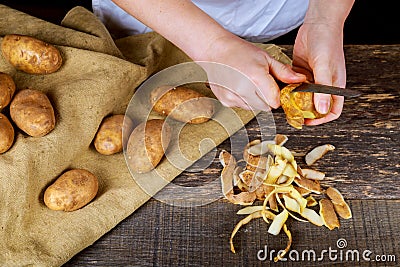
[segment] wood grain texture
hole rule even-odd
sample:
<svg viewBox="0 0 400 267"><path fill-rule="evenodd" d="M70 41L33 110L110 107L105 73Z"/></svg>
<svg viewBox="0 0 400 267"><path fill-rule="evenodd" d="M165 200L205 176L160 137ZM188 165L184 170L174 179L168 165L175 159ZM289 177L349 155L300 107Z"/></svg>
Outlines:
<svg viewBox="0 0 400 267"><path fill-rule="evenodd" d="M268 225L261 219L254 220L240 230L236 236L234 242L237 253L233 254L229 248L229 237L236 223L243 217L235 214L239 207L223 201L219 201L203 207L181 208L163 204L154 200L150 200L144 206L99 240L92 246L76 256L64 266L267 266L273 263L268 258L260 261L257 257L258 251L264 249L267 245L269 253L273 248L276 252L286 246L286 236L282 233L276 237L267 233ZM318 227L308 223L302 223L289 219L288 226L293 236L292 249L297 251L301 254L306 250L314 250L316 254L316 259L307 260L305 253L304 260L293 262L288 258L287 262L277 264L277 266L309 266L330 266L334 264L352 266L368 266L368 262L362 258L362 253L368 249L374 253L370 255L371 259L377 255L395 255L398 263L400 253L398 225L400 221L399 200L354 200L349 202L352 209L354 218L349 220L341 220L341 228L331 231L324 227ZM340 250L346 255L347 250L359 250L359 262L349 256L347 262L344 255L340 261ZM320 260L322 250L329 250L329 246L333 250L337 250L336 254L332 253L330 259L328 253ZM372 266L396 266L396 262L388 262L384 264L376 262L370 262ZM345 239L347 243L346 248L338 249L337 242L340 238ZM297 255L292 254L292 259ZM334 259L335 254L338 258Z"/></svg>
<svg viewBox="0 0 400 267"><path fill-rule="evenodd" d="M323 261L278 262L277 266L330 266L334 264L342 266L397 266L400 259L399 231L400 217L400 66L400 45L357 45L345 47L348 78L347 88L363 91L362 97L345 101L344 111L338 120L315 127L307 127L301 131L294 129L287 125L282 109L273 112L277 133L288 134L289 140L285 146L296 152L306 152L318 145L328 143L335 145L336 150L329 153L313 167L328 174L323 184L332 185L341 191L350 204L353 212L353 218L349 220L341 220L341 229L330 231L326 228L290 220L289 227L293 235L292 250L303 251L312 249L318 253L325 249L338 249L336 243L339 238L347 239L347 247L341 250L344 254L348 249L362 252L367 249L371 251L370 259L378 255L395 255L397 262L358 261L330 260L326 254ZM286 247L286 237L282 234L277 237L267 234L267 225L260 219L252 222L239 231L234 241L238 254L232 254L229 249L229 237L234 226L242 217L234 213L241 207L219 200L203 206L185 208L168 205L152 199L97 242L71 259L65 266L267 266L271 264L270 260L263 261L257 260L257 252L266 245L271 249L280 249ZM215 157L221 149L230 150L231 144L228 139L218 147L218 151L210 152L212 163L203 171L201 164L196 165L175 179L174 183L183 187L198 186L218 179L221 167ZM247 135L250 140L260 138L260 127L273 130L268 114L262 112L257 119L251 121L239 135ZM301 166L306 165L300 156L297 160ZM291 55L291 47L287 46L287 53ZM202 192L207 196L207 189Z"/></svg>

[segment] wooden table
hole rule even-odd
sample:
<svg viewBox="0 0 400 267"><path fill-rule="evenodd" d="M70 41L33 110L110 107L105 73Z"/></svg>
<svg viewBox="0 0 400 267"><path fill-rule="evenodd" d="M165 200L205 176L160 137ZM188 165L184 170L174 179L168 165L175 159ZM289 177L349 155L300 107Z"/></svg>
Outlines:
<svg viewBox="0 0 400 267"><path fill-rule="evenodd" d="M354 266L398 266L400 259L400 103L400 45L350 45L345 47L347 62L348 88L360 90L364 93L360 98L346 100L343 113L338 120L316 127L308 127L300 131L287 126L282 109L274 111L277 132L289 135L289 141L285 146L296 151L307 151L316 145L330 143L336 146L336 150L326 155L315 167L327 173L326 185L333 185L342 192L352 208L353 218L349 220L341 220L341 227L333 231L307 223L302 223L290 219L288 224L293 236L292 249L300 253L300 261L294 262L289 259L277 266L327 266L335 264ZM241 208L222 199L203 206L195 206L187 208L172 206L152 199L144 205L115 228L92 245L71 259L65 266L268 266L272 262L268 259L263 259L266 245L268 252L284 248L287 241L285 235L273 236L267 233L268 226L260 219L253 221L240 230L234 240L237 250L236 254L231 253L229 247L229 237L236 223L243 217L235 214ZM221 167L216 159L208 168L198 173L186 172L176 178L175 183L184 186L201 184L218 178ZM246 126L250 140L260 138L257 120L253 120ZM229 140L219 146L218 149L229 149ZM319 259L323 250L327 250L322 260ZM316 251L315 261L310 251ZM379 258L387 262L378 262ZM347 246L342 245L345 239ZM291 53L290 46L287 54ZM263 119L263 114L258 118ZM359 258L356 262L358 252Z"/></svg>

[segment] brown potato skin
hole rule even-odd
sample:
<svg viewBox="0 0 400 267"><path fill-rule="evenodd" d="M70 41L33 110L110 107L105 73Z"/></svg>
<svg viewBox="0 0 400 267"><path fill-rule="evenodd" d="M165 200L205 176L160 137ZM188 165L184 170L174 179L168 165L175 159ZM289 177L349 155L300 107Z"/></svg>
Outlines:
<svg viewBox="0 0 400 267"><path fill-rule="evenodd" d="M169 125L164 120L158 119L153 119L138 125L132 132L129 138L126 152L128 165L133 172L140 173L145 173L150 171L156 167L163 157L171 138L171 130Z"/></svg>
<svg viewBox="0 0 400 267"><path fill-rule="evenodd" d="M30 74L48 74L56 72L61 66L63 61L60 52L56 47L38 39L32 37L21 35L12 34L10 35L5 35L1 44L1 49L5 58L17 69Z"/></svg>
<svg viewBox="0 0 400 267"><path fill-rule="evenodd" d="M14 139L14 129L11 123L6 116L0 113L0 154L4 153L10 149L13 143Z"/></svg>
<svg viewBox="0 0 400 267"><path fill-rule="evenodd" d="M16 89L16 86L12 77L9 75L5 73L0 72L0 111L8 105L11 101Z"/></svg>
<svg viewBox="0 0 400 267"><path fill-rule="evenodd" d="M106 155L110 155L121 152L123 150L123 146L127 143L127 140L133 128L133 124L131 120L123 115L112 115L112 116L105 118L101 124L99 129L95 137L94 144L97 151L101 154Z"/></svg>
<svg viewBox="0 0 400 267"><path fill-rule="evenodd" d="M87 170L81 169L74 169L64 173L52 184L45 190L44 197L44 202L47 207L52 210L63 211L74 211L79 209L88 204L96 195L98 191L98 180L96 176Z"/></svg>
<svg viewBox="0 0 400 267"><path fill-rule="evenodd" d="M163 86L153 90L151 94L151 103L153 106L153 110L159 113L167 116L169 115L174 119L182 122L194 124L198 124L206 122L214 115L215 109L214 101L213 100L194 90L184 87L177 87L168 91L171 87L167 86Z"/></svg>
<svg viewBox="0 0 400 267"><path fill-rule="evenodd" d="M48 98L43 92L32 89L23 89L25 90L18 91L11 103L10 108L10 115L15 124L23 131L29 135L35 137L44 136L53 130L55 126L55 119L54 110Z"/></svg>

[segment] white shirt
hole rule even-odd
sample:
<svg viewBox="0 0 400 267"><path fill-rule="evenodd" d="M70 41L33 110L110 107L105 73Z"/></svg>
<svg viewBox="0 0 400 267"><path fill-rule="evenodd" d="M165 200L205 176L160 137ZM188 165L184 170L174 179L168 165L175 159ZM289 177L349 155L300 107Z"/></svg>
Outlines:
<svg viewBox="0 0 400 267"><path fill-rule="evenodd" d="M192 2L209 15L226 29L231 32L250 41L259 42L266 42L287 33L301 25L304 20L305 14L308 7L308 0L193 0ZM144 33L152 31L150 28L140 22L120 8L110 0L92 0L93 13L103 22L115 38Z"/></svg>

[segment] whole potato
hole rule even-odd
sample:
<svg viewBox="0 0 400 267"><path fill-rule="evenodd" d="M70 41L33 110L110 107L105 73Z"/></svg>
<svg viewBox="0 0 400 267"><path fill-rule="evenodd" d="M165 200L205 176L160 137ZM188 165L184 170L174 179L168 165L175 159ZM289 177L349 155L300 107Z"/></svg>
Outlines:
<svg viewBox="0 0 400 267"><path fill-rule="evenodd" d="M87 170L81 169L74 169L64 173L52 184L45 190L44 197L44 202L47 207L53 210L74 211L81 208L90 202L96 195L98 191L98 180L96 176Z"/></svg>
<svg viewBox="0 0 400 267"><path fill-rule="evenodd" d="M138 173L145 173L150 171L156 167L161 160L169 144L171 136L171 130L168 124L163 120L157 119L153 119L138 125L132 132L129 138L127 148L127 162L132 171Z"/></svg>
<svg viewBox="0 0 400 267"><path fill-rule="evenodd" d="M173 119L187 123L196 124L203 123L209 120L213 116L215 111L214 100L205 96L197 91L184 87L178 87L168 90L172 87L167 86L163 86L153 90L150 96L154 111L164 115L170 115Z"/></svg>
<svg viewBox="0 0 400 267"><path fill-rule="evenodd" d="M281 105L285 113L287 121L290 125L297 129L301 129L305 122L305 119L312 119L321 118L327 115L325 114L321 114L316 111L313 100L314 93L310 92L291 92L301 84L289 84L282 89L280 93L280 99ZM332 104L332 97L331 102Z"/></svg>
<svg viewBox="0 0 400 267"><path fill-rule="evenodd" d="M9 75L5 73L0 72L0 111L10 103L16 89L16 86L12 77Z"/></svg>
<svg viewBox="0 0 400 267"><path fill-rule="evenodd" d="M14 129L11 123L6 116L0 113L0 154L4 153L9 150L13 143L14 139Z"/></svg>
<svg viewBox="0 0 400 267"><path fill-rule="evenodd" d="M131 120L123 115L112 115L112 116L105 118L101 124L99 129L95 137L94 144L95 147L98 152L104 155L110 155L121 152L123 150L123 146L125 145L133 126L133 124Z"/></svg>
<svg viewBox="0 0 400 267"><path fill-rule="evenodd" d="M12 119L18 127L29 135L35 137L43 136L47 134L53 130L55 126L55 117L53 108L49 100L46 95L42 92L37 90L31 89L23 89L25 90L18 91L11 103L10 108L10 114Z"/></svg>
<svg viewBox="0 0 400 267"><path fill-rule="evenodd" d="M5 35L1 45L1 49L4 56L15 68L30 74L47 74L55 72L62 66L62 57L59 50L54 46L35 38L27 36L13 34L11 35Z"/></svg>

